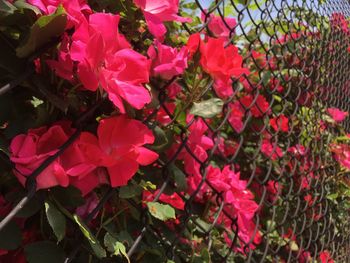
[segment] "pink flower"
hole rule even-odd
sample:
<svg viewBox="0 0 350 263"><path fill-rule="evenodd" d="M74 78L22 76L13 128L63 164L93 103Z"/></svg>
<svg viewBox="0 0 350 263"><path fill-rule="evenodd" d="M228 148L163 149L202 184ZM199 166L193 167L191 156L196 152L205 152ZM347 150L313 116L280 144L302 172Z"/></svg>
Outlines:
<svg viewBox="0 0 350 263"><path fill-rule="evenodd" d="M167 21L188 22L193 21L189 18L185 18L177 15L179 6L179 0L134 0L135 5L139 7L143 12L149 30L151 34L155 36L158 40L162 42L164 38L166 32L166 28L163 23Z"/></svg>
<svg viewBox="0 0 350 263"><path fill-rule="evenodd" d="M237 218L238 230L238 235L243 243L243 245L248 244L251 238L254 236L254 242L258 244L261 240L261 237L258 231L255 231L256 226L253 220L255 214L258 209L258 205L254 200L254 195L247 188L247 181L240 179L240 173L232 171L229 166L225 166L222 170L209 166L207 170L207 178L206 176L207 185L202 186L200 192L203 196L213 191L223 193L225 204L224 209L226 213L221 213L219 216L218 222L223 224L230 230L232 222L225 214L229 214L232 218ZM192 188L196 189L199 186L200 180L197 180ZM254 248L254 244L250 244L250 248ZM207 202L204 198L202 201Z"/></svg>
<svg viewBox="0 0 350 263"><path fill-rule="evenodd" d="M270 119L270 124L271 126L276 132L280 131L284 132L288 132L289 131L289 127L288 123L289 121L287 117L284 116L286 115L281 114L278 116Z"/></svg>
<svg viewBox="0 0 350 263"><path fill-rule="evenodd" d="M79 26L80 22L84 20L85 15L92 13L92 11L89 6L86 2L86 0L27 0L28 3L39 8L43 13L44 15L48 15L54 13L59 5L62 5L65 10L67 14L68 22L66 28L70 28L74 26Z"/></svg>
<svg viewBox="0 0 350 263"><path fill-rule="evenodd" d="M108 171L112 187L123 186L135 175L140 165L148 165L154 162L158 158L158 154L144 147L145 144L152 144L154 141L154 137L151 130L148 129L146 125L137 120L130 119L124 115L120 115L120 116L104 119L100 121L97 132L98 138L91 134L86 132L82 133L80 140L80 145L87 159L94 165L99 166L106 167Z"/></svg>
<svg viewBox="0 0 350 263"><path fill-rule="evenodd" d="M188 174L193 175L200 176L199 168L200 170L200 164L197 160L193 158L189 151L191 151L197 158L200 162L204 162L208 156L206 151L212 148L214 144L212 139L205 135L206 131L209 129L202 119L197 119L190 125L189 130L190 134L188 136L187 143L188 149L183 149L177 159L184 160L184 169ZM187 123L189 122L193 116L188 115Z"/></svg>
<svg viewBox="0 0 350 263"><path fill-rule="evenodd" d="M71 47L71 59L78 62L78 75L83 84L86 89L94 91L101 85L104 90L108 93L110 99L119 109L122 113L126 112L123 104L123 100L127 101L133 108L140 109L152 100L147 89L142 84L149 82L149 73L150 61L145 57L135 51L131 50L129 44L125 39L118 31L119 16L102 13L96 13L89 16L89 20L81 24L72 37L73 41Z"/></svg>
<svg viewBox="0 0 350 263"><path fill-rule="evenodd" d="M151 45L147 52L152 61L152 75L160 76L164 79L169 80L173 77L182 74L187 67L187 54L188 52L186 47L182 47L179 52L176 48L161 44L157 39L153 45L155 46Z"/></svg>
<svg viewBox="0 0 350 263"><path fill-rule="evenodd" d="M58 61L52 60L47 60L46 62L50 67L51 69L55 71L58 76L70 81L74 80L73 79L73 62L70 56L69 51L69 38L67 34L64 34L58 53Z"/></svg>
<svg viewBox="0 0 350 263"><path fill-rule="evenodd" d="M230 45L225 48L224 45L224 39L217 39L208 37L206 42L201 41L200 46L201 57L200 62L202 66L204 71L208 73L215 81L214 88L219 97L226 98L232 95L233 93L231 77L239 78L243 74L249 74L249 70L247 68L243 68L242 65L243 60L241 55L238 53L238 49L235 45Z"/></svg>
<svg viewBox="0 0 350 263"><path fill-rule="evenodd" d="M15 164L16 170L14 170L14 174L23 185L25 185L26 177L32 174L34 170L40 166L46 159L55 154L60 146L64 144L73 132L68 123L62 123L51 126L50 128L44 127L29 130L27 134L21 134L12 139L10 147L11 155L11 161ZM80 150L77 143L74 142L54 161L42 172L36 177L37 185L37 189L44 189L59 185L65 187L71 184L71 179L84 180L86 176L97 177L92 172L96 166L89 163ZM90 187L92 189L98 185L98 182Z"/></svg>
<svg viewBox="0 0 350 263"><path fill-rule="evenodd" d="M319 258L321 262L322 263L334 263L334 261L331 256L328 250L325 250L321 252L319 256Z"/></svg>
<svg viewBox="0 0 350 263"><path fill-rule="evenodd" d="M335 159L340 165L350 170L350 146L346 144L331 144L330 147L330 151L332 152Z"/></svg>
<svg viewBox="0 0 350 263"><path fill-rule="evenodd" d="M328 108L327 111L333 119L334 121L339 123L343 121L348 115L348 112L342 111L337 108Z"/></svg>
<svg viewBox="0 0 350 263"><path fill-rule="evenodd" d="M262 141L261 148L261 152L267 157L273 159L271 160L275 160L283 156L283 153L281 148L274 143L274 144L271 143L269 139L265 139Z"/></svg>
<svg viewBox="0 0 350 263"><path fill-rule="evenodd" d="M227 41L232 35L233 37L235 27L237 24L236 19L232 18L225 17L225 19L224 20L221 16L217 16L211 13L206 19L206 13L202 13L201 16L202 21L209 21L208 26L208 27L210 31L215 37L219 38L223 38Z"/></svg>

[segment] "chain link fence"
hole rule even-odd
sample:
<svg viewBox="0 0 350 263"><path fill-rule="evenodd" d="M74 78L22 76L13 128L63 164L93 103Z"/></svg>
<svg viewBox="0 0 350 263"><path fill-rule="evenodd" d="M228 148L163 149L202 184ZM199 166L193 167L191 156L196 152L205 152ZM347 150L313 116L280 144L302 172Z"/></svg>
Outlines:
<svg viewBox="0 0 350 263"><path fill-rule="evenodd" d="M243 74L232 80L233 93L224 102L221 113L210 119L197 116L189 120L183 120L182 113L187 111L190 103L211 99L216 92L211 81L199 91L189 87L178 76L156 88L159 106L143 116L143 122L156 132L160 125L176 132L174 146L161 154L156 164L157 173L152 175L158 190L149 197L152 201L164 201L162 195L178 195L184 202L184 207L178 211L176 222L164 222L152 218L146 206L130 197L120 201L120 189L106 189L97 206L84 221L88 223L105 209L106 205L118 206L134 216L123 225L134 236L126 238L127 254L132 262L147 262L161 255L170 262L204 262L196 260L196 254L212 262L308 262L319 259L322 252L327 251L335 262L350 262L350 232L348 208L334 201L332 194L341 171L327 148L339 132L336 128L323 128L325 109L334 107L350 113L350 29L344 21L350 16L350 3L344 0L324 1L300 0L198 1L181 3L183 12L200 21L200 25L182 24L177 30L190 33L205 32L209 35L225 35L227 47L233 42L242 53L242 64L250 67L251 76ZM28 193L14 209L0 222L0 229L10 222L27 202L35 195L36 185L35 178L42 171L86 129L86 124L99 114L104 113L106 101L103 99L76 121L77 131L57 153L41 165L30 177L26 186ZM169 98L169 88L176 81L185 87L183 108L175 111ZM81 243L82 234L76 230L76 247L71 247L65 262L80 262L86 251ZM224 172L226 166L235 172L232 176L232 198L224 192L220 174ZM289 127L285 130L279 123L281 114L289 119ZM350 119L342 123L345 131L350 131ZM213 143L212 148L205 148L204 136ZM240 207L233 206L229 198L242 201ZM242 125L237 131L234 118L242 119ZM272 129L270 118L275 117L278 128ZM5 87L7 92L19 84L15 83ZM194 126L201 126L201 135L195 132ZM214 27L214 23L221 23L221 32ZM189 190L184 191L183 181L187 182ZM249 91L249 97L243 97L244 91ZM142 173L148 173L147 168L142 168ZM237 112L237 106L245 110ZM167 120L160 124L159 118ZM148 257L142 257L147 251ZM218 167L213 168L213 161Z"/></svg>

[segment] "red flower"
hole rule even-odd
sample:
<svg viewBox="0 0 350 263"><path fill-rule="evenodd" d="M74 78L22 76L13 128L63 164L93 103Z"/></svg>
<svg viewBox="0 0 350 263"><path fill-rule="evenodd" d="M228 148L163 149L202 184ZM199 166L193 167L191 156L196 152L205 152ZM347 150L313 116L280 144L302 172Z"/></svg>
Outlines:
<svg viewBox="0 0 350 263"><path fill-rule="evenodd" d="M244 115L244 111L241 106L238 100L235 102L230 104L230 110L231 110L228 121L234 130L238 133L240 133L243 129L243 120L242 120L245 114Z"/></svg>
<svg viewBox="0 0 350 263"><path fill-rule="evenodd" d="M273 129L278 132L278 131L287 132L289 131L288 118L284 116L286 115L280 114L279 116L270 119L270 124Z"/></svg>
<svg viewBox="0 0 350 263"><path fill-rule="evenodd" d="M170 205L180 210L184 210L184 208L185 204L183 200L177 193L173 193L172 195L167 195L163 193L159 196L159 199L160 201ZM143 200L148 202L153 201L154 197L159 193L159 190L157 190L153 193L152 193L149 191L144 191L143 194Z"/></svg>
<svg viewBox="0 0 350 263"><path fill-rule="evenodd" d="M189 39L188 37L187 48L189 52L189 58L193 58L192 57L196 52L198 49L200 45L201 40L199 32L194 34L190 35Z"/></svg>
<svg viewBox="0 0 350 263"><path fill-rule="evenodd" d="M233 94L231 77L239 78L243 74L249 74L249 70L242 67L242 56L238 53L238 49L235 45L230 45L225 48L224 45L224 39L217 39L208 37L206 42L201 41L200 47L201 57L200 62L202 66L204 71L208 73L215 81L214 86L215 90L219 97L227 98Z"/></svg>
<svg viewBox="0 0 350 263"><path fill-rule="evenodd" d="M283 156L283 153L281 148L275 144L272 144L269 139L264 139L262 142L261 148L261 152L267 157L273 159L271 160L275 160Z"/></svg>
<svg viewBox="0 0 350 263"><path fill-rule="evenodd" d="M136 173L140 165L148 165L152 163L158 158L158 154L144 147L145 144L152 144L154 141L154 137L151 130L148 129L146 125L139 121L131 119L124 115L101 120L97 130L98 138L91 134L86 132L82 133L80 140L80 146L91 163L97 166L107 167L109 174L111 185L114 187L125 185Z"/></svg>
<svg viewBox="0 0 350 263"><path fill-rule="evenodd" d="M250 109L251 114L255 117L261 117L265 115L265 114L269 114L270 110L269 108L269 104L267 101L264 96L259 94L257 98L256 98L251 95L247 95L241 98L240 101L246 109Z"/></svg>
<svg viewBox="0 0 350 263"><path fill-rule="evenodd" d="M321 252L319 256L319 258L321 262L322 263L334 263L334 261L331 256L329 252L330 251L325 250Z"/></svg>

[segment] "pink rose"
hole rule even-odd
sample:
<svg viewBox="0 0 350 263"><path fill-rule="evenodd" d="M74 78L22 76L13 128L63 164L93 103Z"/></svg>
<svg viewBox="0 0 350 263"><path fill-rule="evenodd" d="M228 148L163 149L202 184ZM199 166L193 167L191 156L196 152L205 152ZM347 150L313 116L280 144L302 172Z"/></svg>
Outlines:
<svg viewBox="0 0 350 263"><path fill-rule="evenodd" d="M122 113L126 112L122 101L128 102L133 108L140 109L152 100L148 91L143 85L149 81L149 76L150 62L146 57L131 49L129 44L124 37L118 32L119 16L110 14L100 13L95 13L89 16L89 20L82 23L72 36L73 41L71 45L70 54L72 60L78 62L78 75L85 88L94 92L100 85L108 94L110 99L119 109Z"/></svg>
<svg viewBox="0 0 350 263"><path fill-rule="evenodd" d="M339 110L338 108L328 108L327 111L330 116L331 116L334 121L339 123L343 121L348 115L348 112Z"/></svg>
<svg viewBox="0 0 350 263"><path fill-rule="evenodd" d="M209 14L208 18L206 20L206 14L202 13L201 17L202 21L204 21L208 22L208 27L210 31L215 37L219 38L223 38L227 41L232 35L233 37L235 27L237 24L236 19L232 18L225 17L224 20L221 16L217 16L213 14Z"/></svg>
<svg viewBox="0 0 350 263"><path fill-rule="evenodd" d="M187 67L187 57L188 52L186 47L182 47L179 51L175 48L165 45L161 44L160 42L156 40L153 45L151 45L147 52L152 61L152 73L156 76L160 76L164 79L169 80L173 77L182 74Z"/></svg>
<svg viewBox="0 0 350 263"><path fill-rule="evenodd" d="M20 134L13 138L10 145L11 159L15 166L14 174L24 186L28 175L30 175L48 158L58 152L59 147L63 145L74 132L69 126L68 122L62 122L49 127L44 127L29 130L27 134ZM70 184L71 176L77 180L84 180L86 176L90 176L95 167L95 166L87 162L79 148L77 143L75 141L42 172L36 177L37 185L37 189L43 189L53 187L58 185L66 187ZM96 186L95 184L92 188Z"/></svg>
<svg viewBox="0 0 350 263"><path fill-rule="evenodd" d="M177 15L179 7L179 0L134 0L135 5L139 7L143 11L150 33L156 37L159 41L163 41L166 32L166 28L163 23L167 21L188 22L193 21L189 18L185 18Z"/></svg>
<svg viewBox="0 0 350 263"><path fill-rule="evenodd" d="M158 154L144 147L145 144L152 144L154 141L154 137L151 130L150 130L141 122L137 120L131 119L124 115L120 115L120 116L104 119L100 122L97 133L98 137L86 132L82 133L80 140L80 146L83 150L86 157L92 163L97 166L107 167L112 187L126 185L129 180L135 175L140 165L148 165L154 162L158 158Z"/></svg>

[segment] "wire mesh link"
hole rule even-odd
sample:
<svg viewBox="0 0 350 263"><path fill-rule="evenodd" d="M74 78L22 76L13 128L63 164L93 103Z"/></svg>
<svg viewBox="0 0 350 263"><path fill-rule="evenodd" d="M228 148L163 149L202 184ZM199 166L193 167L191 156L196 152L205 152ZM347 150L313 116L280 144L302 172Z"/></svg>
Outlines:
<svg viewBox="0 0 350 263"><path fill-rule="evenodd" d="M212 80L204 88L196 93L179 78L173 78L161 87L157 87L159 106L144 118L143 122L153 129L160 124L156 116L160 114L169 121L163 125L177 131L175 149L168 154L161 155L156 164L162 181L153 200L157 201L163 193L176 192L186 203L177 223L163 223L151 224L150 215L146 208L130 199L126 201L139 212L141 226L134 230L139 233L128 246L128 256L136 263L139 254L146 250L152 250L155 246L162 247L167 258L176 262L191 262L194 254L206 249L212 262L306 262L306 251L314 261L318 259L321 252L327 250L336 262L350 262L350 227L348 221L340 221L333 216L338 210L337 205L330 201L328 196L334 186L331 179L340 172L333 158L325 148L332 140L329 133L323 131L322 124L325 107L334 107L350 112L350 54L347 50L350 45L350 36L342 29L339 15L350 18L350 2L343 0L326 1L306 0L272 0L232 1L224 0L208 2L196 0L192 11L202 22L199 27L193 28L185 23L181 29L192 33L205 32L209 35L215 35L209 23L217 16L229 32L226 45L234 44L239 47L243 57L243 65L250 65L253 76L242 75L232 79L233 94L225 101L220 117L213 120L195 117L191 120L180 120L181 111L175 112L168 97L168 87L175 82L179 82L187 88L184 100L190 97L193 103L216 95ZM234 207L226 202L227 196L209 180L210 166L214 160L222 168L226 166L240 173L240 179L246 181L246 190L254 189L254 200L260 209L252 215L252 221L236 213ZM188 195L179 190L173 175L174 164L179 166L184 156L188 157L201 176L200 181ZM201 125L205 135L213 141L213 147L204 154L198 152L192 129L195 125ZM291 120L288 132L281 133L280 128L273 130L269 124L270 114L276 110ZM236 104L244 109L241 131L235 131L229 120ZM109 190L98 206L88 217L89 222L109 200L114 198L116 192ZM81 243L64 262L74 262L74 258L80 253ZM242 89L250 91L249 103L242 100ZM350 119L343 123L346 131L350 131ZM218 246L216 240L224 240L227 246ZM236 20L233 26L226 20L233 16ZM187 244L186 240L195 240L195 245ZM267 107L261 102L262 94L266 101ZM185 0L183 11L189 2ZM184 106L182 112L189 110ZM262 154L267 148L269 153Z"/></svg>

